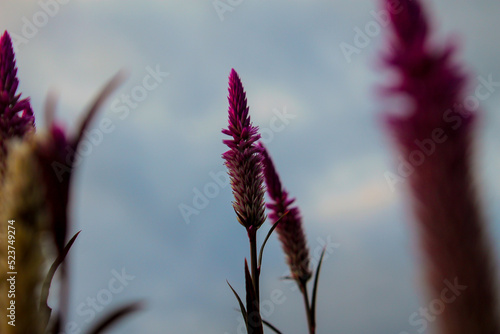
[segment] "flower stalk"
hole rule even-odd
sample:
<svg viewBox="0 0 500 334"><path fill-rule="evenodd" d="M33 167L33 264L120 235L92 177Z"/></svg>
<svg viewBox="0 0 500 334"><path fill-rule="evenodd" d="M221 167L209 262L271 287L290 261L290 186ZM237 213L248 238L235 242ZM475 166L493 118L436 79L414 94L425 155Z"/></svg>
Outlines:
<svg viewBox="0 0 500 334"><path fill-rule="evenodd" d="M262 323L259 304L259 282L260 268L258 263L257 244L257 232L266 219L264 200L264 182L261 150L256 144L259 139L258 128L252 125L247 104L246 94L238 74L234 69L230 72L228 94L229 109L228 128L221 132L233 138L223 141L230 149L222 155L230 177L232 190L235 199L233 205L238 221L247 231L250 245L251 275L246 275L247 285L247 300L246 311L242 309L242 313L247 315L246 320L248 333L263 333Z"/></svg>
<svg viewBox="0 0 500 334"><path fill-rule="evenodd" d="M283 189L280 179L273 162L266 148L260 142L259 144L262 152L263 160L265 181L267 186L267 192L272 202L265 204L270 211L269 216L271 223L277 224L276 231L287 259L291 274L291 278L295 280L303 296L307 320L308 322L309 334L314 334L316 329L315 308L315 299L310 302L307 288L307 284L312 276L312 272L310 269L310 257L300 214L298 207L292 205L296 199L290 198L287 191ZM314 291L316 290L316 279ZM321 263L319 261L318 270Z"/></svg>

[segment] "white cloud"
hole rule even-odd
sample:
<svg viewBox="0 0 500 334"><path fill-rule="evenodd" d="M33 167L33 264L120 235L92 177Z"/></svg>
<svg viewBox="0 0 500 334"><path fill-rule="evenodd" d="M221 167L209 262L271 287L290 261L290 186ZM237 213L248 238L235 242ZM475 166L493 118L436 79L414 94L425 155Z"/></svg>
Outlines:
<svg viewBox="0 0 500 334"><path fill-rule="evenodd" d="M385 166L380 156L372 155L371 156L359 157L343 162L336 166L332 166L332 170L324 175L316 177L310 188L309 193L314 194L315 202L313 211L317 213L322 221L330 221L334 218L343 217L349 217L362 218L374 214L387 207L394 201L394 196L387 184L383 175Z"/></svg>

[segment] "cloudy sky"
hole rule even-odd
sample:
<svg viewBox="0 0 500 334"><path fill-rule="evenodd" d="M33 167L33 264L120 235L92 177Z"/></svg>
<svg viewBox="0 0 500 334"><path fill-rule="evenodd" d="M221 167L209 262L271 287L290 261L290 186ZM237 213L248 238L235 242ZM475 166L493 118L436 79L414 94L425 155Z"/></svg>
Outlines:
<svg viewBox="0 0 500 334"><path fill-rule="evenodd" d="M238 70L246 90L252 121L259 126L286 188L298 200L314 263L321 247L328 245L319 287L318 312L318 333L412 334L430 331L409 321L410 316L425 306L414 236L403 183L391 188L383 175L397 170L390 139L378 122L383 108L374 88L388 78L377 65L387 31L377 20L378 0L333 1L155 0L146 1L28 0L0 2L0 30L8 29L15 41L22 95L31 97L39 131L44 131L43 108L47 94L53 90L59 94L58 117L71 131L92 99L111 76L123 68L130 76L117 90L91 127L83 160L77 172L72 195L73 231L83 230L71 252L72 297L70 317L75 329L82 329L117 306L132 300L145 300L147 309L120 323L111 333L180 333L235 334L244 333L235 300L225 280L244 295L243 259L249 255L246 233L237 222L231 205L232 193L224 178L222 129L227 123L227 78L232 67ZM471 74L471 89L478 85L478 76L500 80L499 1L436 0L427 2L436 30L436 41L457 37L461 44L460 57ZM261 284L264 317L286 333L304 333L307 327L300 293L292 285L279 279L288 272L277 238L272 238L265 252ZM484 112L477 143L477 172L487 217L492 224L500 221L500 189L498 144L500 140L500 91L495 91L481 105ZM500 241L498 223L490 228L493 240ZM356 47L356 53L342 52L344 46ZM366 40L356 35L372 28ZM122 286L109 285L119 275Z"/></svg>

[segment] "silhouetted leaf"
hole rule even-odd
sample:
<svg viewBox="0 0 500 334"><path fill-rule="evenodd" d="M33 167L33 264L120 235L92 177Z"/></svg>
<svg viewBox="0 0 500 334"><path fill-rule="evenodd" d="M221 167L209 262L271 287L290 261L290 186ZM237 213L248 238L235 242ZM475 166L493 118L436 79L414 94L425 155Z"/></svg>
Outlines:
<svg viewBox="0 0 500 334"><path fill-rule="evenodd" d="M128 305L119 308L107 316L102 320L95 325L87 334L96 334L101 333L108 328L116 323L118 320L131 313L137 311L142 308L142 304L139 302L135 302Z"/></svg>
<svg viewBox="0 0 500 334"><path fill-rule="evenodd" d="M245 307L242 302L241 299L237 293L232 287L228 281L226 280L227 283L233 292L239 304L241 312L243 316L245 323L246 327L247 325L247 311L246 313ZM247 327L247 331L248 333L248 329Z"/></svg>
<svg viewBox="0 0 500 334"><path fill-rule="evenodd" d="M44 281L42 286L40 299L40 303L39 307L41 315L45 317L43 326L46 328L50 319L51 314L52 310L48 305L48 299L51 285L54 275L58 268L64 261L70 249L81 231L78 231L69 241L64 248L62 254L58 256L51 266Z"/></svg>
<svg viewBox="0 0 500 334"><path fill-rule="evenodd" d="M316 319L315 315L316 303L316 299L318 283L320 271L324 254L326 250L326 247L324 247L321 254L316 271L315 277L312 294L311 309L311 315L314 322L315 324L315 319Z"/></svg>
<svg viewBox="0 0 500 334"><path fill-rule="evenodd" d="M281 331L280 331L275 327L271 324L265 320L263 318L262 322L268 327L276 333L278 334L282 334Z"/></svg>

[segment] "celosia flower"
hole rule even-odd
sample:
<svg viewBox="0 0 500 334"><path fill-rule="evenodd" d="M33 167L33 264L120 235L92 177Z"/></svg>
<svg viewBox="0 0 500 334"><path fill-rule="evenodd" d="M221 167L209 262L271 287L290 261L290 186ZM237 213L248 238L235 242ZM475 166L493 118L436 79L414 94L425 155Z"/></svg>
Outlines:
<svg viewBox="0 0 500 334"><path fill-rule="evenodd" d="M0 40L0 180L3 178L7 149L6 141L9 139L17 137L21 138L27 133L34 130L34 116L28 98L24 99L20 99L21 94L17 94L17 90L19 83L17 76L17 71L14 52L11 39L8 33L5 31Z"/></svg>
<svg viewBox="0 0 500 334"><path fill-rule="evenodd" d="M233 137L232 139L223 141L230 149L222 155L229 174L234 197L233 207L236 213L239 223L246 228L250 244L251 276L245 261L245 268L247 303L246 311L236 293L239 302L245 319L248 333L263 333L262 322L260 315L259 300L259 285L260 265L257 260L257 231L266 219L264 201L264 182L261 150L256 143L259 139L258 128L252 125L248 111L246 96L240 78L233 68L229 77L229 86L228 90L229 112L228 129L223 129L222 133Z"/></svg>
<svg viewBox="0 0 500 334"><path fill-rule="evenodd" d="M464 93L465 77L453 60L455 48L449 43L439 48L431 44L427 19L419 1L407 0L398 2L398 8L391 7L394 1L384 0L385 5L389 12L392 28L391 47L385 59L387 67L397 72L400 78L389 88L389 95L404 95L410 99L403 114L387 116L387 124L396 139L404 158L412 165L409 174L398 176L397 181L408 181L413 197L413 207L417 220L421 246L424 253L426 276L431 298L437 300L451 300L435 320L442 334L498 333L497 305L491 256L485 236L483 216L477 203L476 191L472 177L471 146L473 123L477 116L473 107L468 104Z"/></svg>
<svg viewBox="0 0 500 334"><path fill-rule="evenodd" d="M267 190L272 202L265 205L270 209L269 217L274 225L281 217L281 220L276 227L276 231L280 240L290 268L292 278L304 285L309 280L312 275L309 265L310 259L307 244L302 225L300 213L298 207L292 205L296 199L289 198L287 191L282 188L281 182L273 164L273 162L264 146L261 144L261 148L263 157L264 173Z"/></svg>
<svg viewBox="0 0 500 334"><path fill-rule="evenodd" d="M231 149L223 154L230 177L234 198L233 206L239 221L247 230L251 229L256 230L262 225L265 220L264 193L262 167L262 156L260 150L255 144L259 139L258 128L253 126L250 120L248 113L249 109L247 105L246 95L239 77L233 68L229 77L229 94L228 98L229 104L229 124L228 129L223 129L222 132L227 135L232 136L232 139L222 141Z"/></svg>

